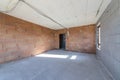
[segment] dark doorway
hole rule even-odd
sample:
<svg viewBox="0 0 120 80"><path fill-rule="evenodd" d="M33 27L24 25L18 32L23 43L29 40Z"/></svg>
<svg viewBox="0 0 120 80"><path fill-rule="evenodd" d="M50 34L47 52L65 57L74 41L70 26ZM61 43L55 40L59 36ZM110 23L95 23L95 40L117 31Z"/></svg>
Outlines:
<svg viewBox="0 0 120 80"><path fill-rule="evenodd" d="M66 38L65 34L60 34L59 37L59 48L61 49L65 49L66 43Z"/></svg>

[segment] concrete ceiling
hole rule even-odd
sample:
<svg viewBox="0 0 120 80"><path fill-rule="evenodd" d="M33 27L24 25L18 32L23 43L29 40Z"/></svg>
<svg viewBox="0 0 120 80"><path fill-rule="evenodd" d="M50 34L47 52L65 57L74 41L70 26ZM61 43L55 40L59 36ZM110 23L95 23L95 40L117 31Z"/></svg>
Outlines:
<svg viewBox="0 0 120 80"><path fill-rule="evenodd" d="M102 2L102 0L25 0L25 1L33 6L37 9L41 11L53 19L61 24L65 27L67 28L86 25L92 24L95 24L98 20L108 5L111 1L112 0L103 0L103 3ZM45 17L39 14L34 10L24 3L20 1L18 5L17 5L15 9L7 13L8 14L25 20L41 25L45 26L52 29L60 29L64 28L57 24ZM17 2L19 0L12 0L11 4L10 3L8 7L8 4L11 0L0 0L0 9L1 11L8 10L14 6ZM100 10L98 14L97 16L97 13L99 8ZM100 4L102 3L102 5Z"/></svg>

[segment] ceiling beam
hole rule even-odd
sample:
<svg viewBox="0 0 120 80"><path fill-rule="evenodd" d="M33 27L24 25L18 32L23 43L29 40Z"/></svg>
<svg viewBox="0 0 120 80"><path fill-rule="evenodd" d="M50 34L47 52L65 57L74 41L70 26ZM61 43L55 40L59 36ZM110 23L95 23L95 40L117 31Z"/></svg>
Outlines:
<svg viewBox="0 0 120 80"><path fill-rule="evenodd" d="M53 22L57 24L61 27L65 29L68 29L66 27L55 20L46 14L36 8L24 0L18 0L26 4L27 5L39 14L43 16L44 17L45 17Z"/></svg>
<svg viewBox="0 0 120 80"><path fill-rule="evenodd" d="M99 13L103 4L104 0L102 0L98 9L96 15L96 17Z"/></svg>
<svg viewBox="0 0 120 80"><path fill-rule="evenodd" d="M21 0L18 0L14 6L9 10L1 11L0 9L0 12L7 13L11 12L12 11L16 8L20 1ZM8 5L11 3L9 1L9 4ZM7 6L7 7L8 7L9 6Z"/></svg>

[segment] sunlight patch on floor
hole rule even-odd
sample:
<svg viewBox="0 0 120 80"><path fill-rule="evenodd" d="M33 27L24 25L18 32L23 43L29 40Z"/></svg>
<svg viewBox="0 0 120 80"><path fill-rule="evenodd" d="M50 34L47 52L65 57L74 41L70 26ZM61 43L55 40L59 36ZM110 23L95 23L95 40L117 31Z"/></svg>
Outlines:
<svg viewBox="0 0 120 80"><path fill-rule="evenodd" d="M69 55L63 55L51 54L41 54L39 55L34 56L37 57L41 57L54 58L61 58L65 59L69 57Z"/></svg>
<svg viewBox="0 0 120 80"><path fill-rule="evenodd" d="M72 55L70 59L73 60L77 59L77 57L78 56L74 55L73 56Z"/></svg>

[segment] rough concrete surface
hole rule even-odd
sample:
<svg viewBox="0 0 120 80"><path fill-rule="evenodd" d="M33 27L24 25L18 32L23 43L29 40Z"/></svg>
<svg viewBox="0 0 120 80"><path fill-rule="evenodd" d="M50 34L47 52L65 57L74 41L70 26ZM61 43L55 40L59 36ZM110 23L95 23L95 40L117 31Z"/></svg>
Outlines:
<svg viewBox="0 0 120 80"><path fill-rule="evenodd" d="M97 50L97 55L99 58L103 63L106 67L115 80L120 80L120 0L112 0L112 1L108 7L99 21L101 24L101 35L100 33L101 37L101 50Z"/></svg>
<svg viewBox="0 0 120 80"><path fill-rule="evenodd" d="M58 50L53 50L51 51L45 52L42 54L32 57L16 61L0 65L0 80L110 80L108 75L103 73L99 63L97 60L95 55L93 54L86 54L74 52Z"/></svg>

